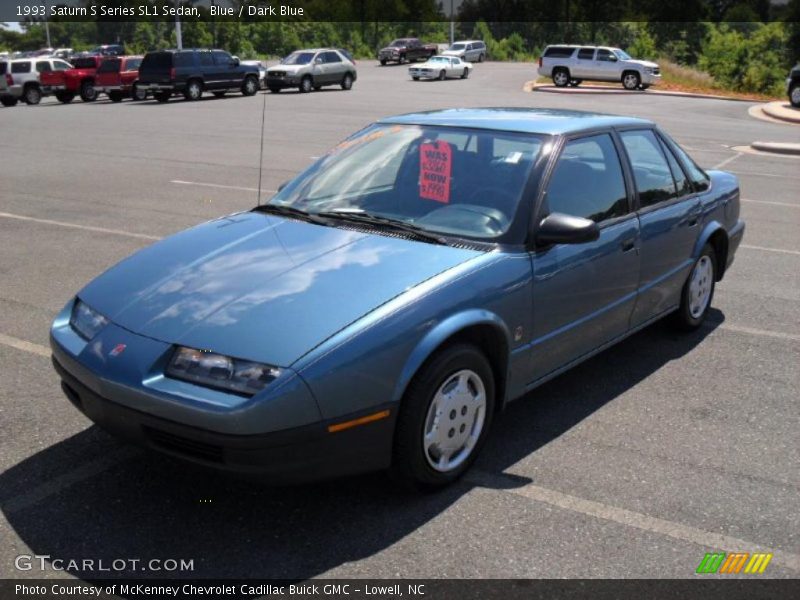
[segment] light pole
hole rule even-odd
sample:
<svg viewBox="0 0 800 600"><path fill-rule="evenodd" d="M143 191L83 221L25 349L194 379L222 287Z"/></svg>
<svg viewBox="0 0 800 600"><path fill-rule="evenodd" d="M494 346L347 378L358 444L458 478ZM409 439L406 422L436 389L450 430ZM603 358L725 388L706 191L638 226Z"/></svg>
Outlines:
<svg viewBox="0 0 800 600"><path fill-rule="evenodd" d="M49 23L47 15L49 8L45 0L45 13L44 17L45 21L46 39L46 47L51 49L51 41L49 27Z"/></svg>
<svg viewBox="0 0 800 600"><path fill-rule="evenodd" d="M454 42L454 0L450 0L450 45L452 46Z"/></svg>
<svg viewBox="0 0 800 600"><path fill-rule="evenodd" d="M175 23L176 37L177 49L180 50L183 48L182 43L182 33L181 26L180 17L177 10L176 11ZM179 4L180 0L175 0L176 9L179 8Z"/></svg>

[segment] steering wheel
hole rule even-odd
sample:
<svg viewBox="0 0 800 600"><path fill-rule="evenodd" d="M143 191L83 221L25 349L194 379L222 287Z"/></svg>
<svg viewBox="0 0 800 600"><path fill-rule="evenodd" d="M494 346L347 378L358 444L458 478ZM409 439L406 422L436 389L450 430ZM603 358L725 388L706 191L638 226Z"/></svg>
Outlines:
<svg viewBox="0 0 800 600"><path fill-rule="evenodd" d="M506 189L492 186L482 186L471 190L468 194L466 204L489 207L487 208L494 208L505 214L511 213L516 201L516 195Z"/></svg>
<svg viewBox="0 0 800 600"><path fill-rule="evenodd" d="M458 224L458 228L467 231L471 229L480 230L491 235L499 235L506 229L509 223L508 217L501 211L497 209L480 205L462 204L455 204L442 207L431 212L416 221L420 223L431 225L442 225L452 227L453 223Z"/></svg>

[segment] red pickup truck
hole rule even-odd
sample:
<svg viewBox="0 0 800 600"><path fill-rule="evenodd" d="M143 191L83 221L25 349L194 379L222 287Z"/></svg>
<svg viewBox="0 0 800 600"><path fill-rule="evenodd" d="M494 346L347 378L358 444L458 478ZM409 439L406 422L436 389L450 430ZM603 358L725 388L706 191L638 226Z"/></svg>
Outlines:
<svg viewBox="0 0 800 600"><path fill-rule="evenodd" d="M401 64L407 61L412 62L419 60L427 60L438 53L438 46L435 44L424 44L417 38L400 38L391 42L389 46L382 48L377 55L381 65L386 65L389 61Z"/></svg>
<svg viewBox="0 0 800 600"><path fill-rule="evenodd" d="M91 56L72 59L73 68L68 70L43 72L40 77L41 88L43 95L55 95L58 100L63 103L70 103L78 93L84 102L91 102L97 99L97 93L94 86L96 70L106 57L102 56Z"/></svg>
<svg viewBox="0 0 800 600"><path fill-rule="evenodd" d="M105 58L96 71L94 87L97 93L106 93L111 101L119 102L126 97L130 97L134 100L146 100L147 90L138 87L139 67L142 61L143 56L120 56L116 57Z"/></svg>

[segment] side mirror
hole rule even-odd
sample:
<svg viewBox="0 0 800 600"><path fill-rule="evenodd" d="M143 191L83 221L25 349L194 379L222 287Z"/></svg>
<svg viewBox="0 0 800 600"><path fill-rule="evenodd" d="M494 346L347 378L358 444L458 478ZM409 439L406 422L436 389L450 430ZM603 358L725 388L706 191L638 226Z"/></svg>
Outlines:
<svg viewBox="0 0 800 600"><path fill-rule="evenodd" d="M616 62L618 61L618 57L617 56L612 54L609 58L609 61L612 62Z"/></svg>
<svg viewBox="0 0 800 600"><path fill-rule="evenodd" d="M323 62L321 57L317 57L316 59L315 57L314 64L317 65L322 64L322 62Z"/></svg>
<svg viewBox="0 0 800 600"><path fill-rule="evenodd" d="M281 192L287 185L290 181L291 180L286 180L279 185L277 189L277 192Z"/></svg>
<svg viewBox="0 0 800 600"><path fill-rule="evenodd" d="M559 213L551 213L540 222L536 237L536 243L541 246L553 244L579 244L594 241L599 238L599 228L594 221L587 219Z"/></svg>
<svg viewBox="0 0 800 600"><path fill-rule="evenodd" d="M239 57L235 56L233 56L231 61L231 65L234 66L238 66L240 65L240 61Z"/></svg>

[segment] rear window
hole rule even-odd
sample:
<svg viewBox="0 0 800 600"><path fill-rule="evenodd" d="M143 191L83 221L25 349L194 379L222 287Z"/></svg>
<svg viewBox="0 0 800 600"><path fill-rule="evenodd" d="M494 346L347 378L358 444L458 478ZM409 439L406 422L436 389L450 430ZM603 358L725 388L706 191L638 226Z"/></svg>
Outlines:
<svg viewBox="0 0 800 600"><path fill-rule="evenodd" d="M141 67L144 69L152 69L156 70L161 69L170 69L172 66L172 53L168 52L149 52L143 59Z"/></svg>
<svg viewBox="0 0 800 600"><path fill-rule="evenodd" d="M96 67L96 60L93 58L78 58L73 60L73 64L74 68L79 69L91 69Z"/></svg>
<svg viewBox="0 0 800 600"><path fill-rule="evenodd" d="M97 68L98 73L114 73L119 72L121 64L121 60L117 59L109 59L102 62L98 69Z"/></svg>
<svg viewBox="0 0 800 600"><path fill-rule="evenodd" d="M573 47L550 47L546 49L544 56L548 58L566 58L571 56L576 49Z"/></svg>
<svg viewBox="0 0 800 600"><path fill-rule="evenodd" d="M12 63L11 68L11 72L17 74L26 73L30 73L31 69L31 63L27 61L23 62L17 63Z"/></svg>
<svg viewBox="0 0 800 600"><path fill-rule="evenodd" d="M0 75L5 75L7 72L7 63L5 62L0 62Z"/></svg>

